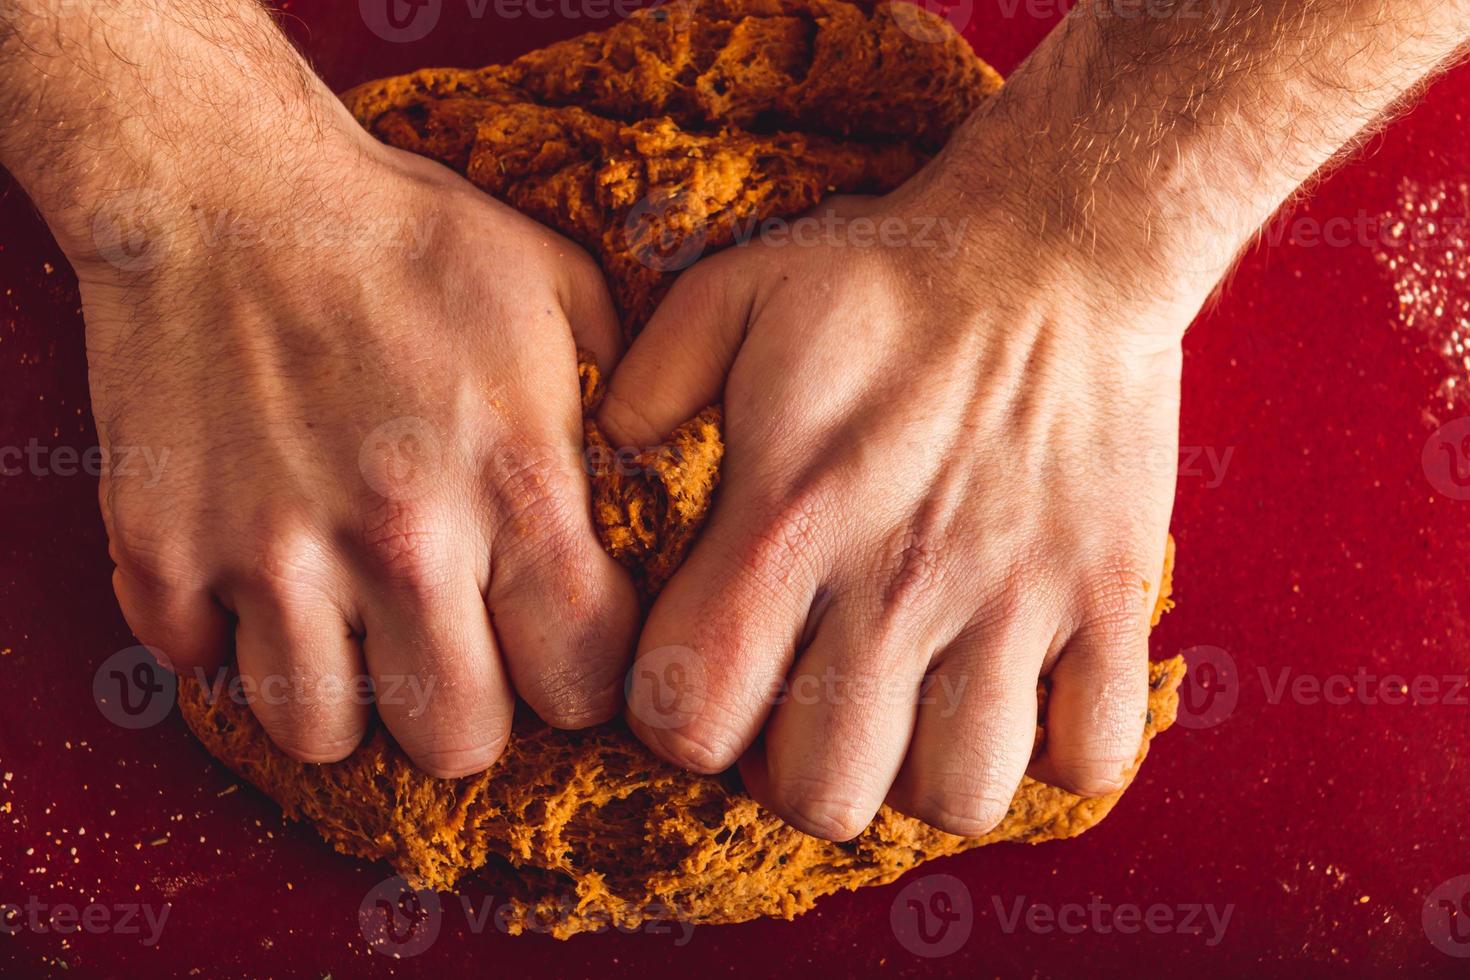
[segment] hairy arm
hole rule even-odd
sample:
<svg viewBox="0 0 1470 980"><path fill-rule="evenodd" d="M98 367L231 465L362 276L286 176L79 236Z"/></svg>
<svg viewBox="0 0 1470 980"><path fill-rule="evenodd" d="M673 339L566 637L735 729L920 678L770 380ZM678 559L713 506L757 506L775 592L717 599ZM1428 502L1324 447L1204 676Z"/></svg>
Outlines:
<svg viewBox="0 0 1470 980"><path fill-rule="evenodd" d="M304 177L325 183L358 145L355 123L276 27L268 11L254 0L206 3L199 0L100 0L84 3L49 0L21 0L0 9L0 110L11 123L0 133L0 162L19 180L48 219L67 253L86 259L91 251L90 225L99 202L145 187L172 202L215 200L230 185L239 196L306 196L313 190Z"/></svg>
<svg viewBox="0 0 1470 980"><path fill-rule="evenodd" d="M1000 96L959 130L931 177L954 192L1007 196L1040 244L1060 234L1118 273L1120 283L1153 286L1156 277L1176 283L1186 316L1201 291L1212 289L1246 242L1284 201L1328 162L1343 155L1436 70L1452 64L1470 36L1470 1L1448 0L1084 0L1009 78ZM1136 274L1143 262L1152 276Z"/></svg>
<svg viewBox="0 0 1470 980"><path fill-rule="evenodd" d="M582 427L575 348L592 349L607 367L617 355L619 328L599 272L583 252L434 163L380 145L359 128L253 0L9 0L0 21L0 159L32 196L77 271L86 323L92 406L103 453L144 446L169 462L155 475L107 468L99 490L119 603L133 631L178 671L214 671L233 655L253 711L280 746L305 761L340 760L361 740L373 706L403 748L428 772L448 777L486 768L508 738L516 690L549 722L576 728L613 715L637 614L631 583L597 543L580 456Z"/></svg>

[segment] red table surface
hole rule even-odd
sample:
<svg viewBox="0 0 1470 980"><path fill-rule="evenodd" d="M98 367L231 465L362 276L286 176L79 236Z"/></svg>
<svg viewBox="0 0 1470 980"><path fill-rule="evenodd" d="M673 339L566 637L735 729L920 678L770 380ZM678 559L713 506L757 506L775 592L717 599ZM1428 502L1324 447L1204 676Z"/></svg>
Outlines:
<svg viewBox="0 0 1470 980"><path fill-rule="evenodd" d="M585 935L568 942L475 929L449 898L439 940L418 956L393 960L371 950L358 925L359 903L386 870L334 854L307 826L284 824L276 807L210 760L176 717L137 733L108 723L91 698L95 665L133 642L114 602L93 479L30 471L0 478L0 902L56 910L100 904L115 926L63 933L10 920L0 939L0 975L15 976L434 976L458 969L498 975L667 976L795 971L820 975L1133 976L1148 970L1204 976L1470 975L1464 920L1424 919L1427 897L1461 899L1454 877L1470 872L1462 838L1470 792L1466 779L1465 631L1470 502L1422 450L1438 426L1459 416L1452 380L1470 381L1451 334L1470 301L1455 237L1465 231L1470 69L1441 78L1417 106L1306 196L1244 261L1222 300L1202 316L1186 340L1181 475L1173 527L1180 546L1176 610L1154 634L1155 656L1212 647L1225 701L1191 700L1192 726L1163 734L1136 784L1109 819L1077 841L992 847L928 865L894 885L830 897L798 921L697 928L682 945L679 934ZM0 446L93 446L77 293L67 265L22 193L8 184L0 202ZM481 65L607 22L596 2L543 4L557 16L505 18L471 0L446 0L439 25L418 43L387 43L366 28L357 4L296 0L286 5L288 27L334 88L431 64ZM974 912L958 950L938 958L890 920L904 885L927 874L953 875L949 894ZM980 3L966 33L999 70L1009 71L1055 21L1057 4ZM1386 263L1405 201L1449 189L1438 209L1410 214L1406 226L1436 294L1425 301ZM115 919L130 902L169 912L157 943ZM1231 914L1222 935L1181 928L1190 908ZM1044 917L1093 903L1085 928L1047 928ZM1372 682L1396 674L1417 693L1405 703L1379 696ZM1180 927L1127 928L1151 906L1163 907ZM1282 676L1326 684L1327 695L1278 687ZM1364 695L1332 678L1363 679ZM1016 906L1035 910L1014 926Z"/></svg>

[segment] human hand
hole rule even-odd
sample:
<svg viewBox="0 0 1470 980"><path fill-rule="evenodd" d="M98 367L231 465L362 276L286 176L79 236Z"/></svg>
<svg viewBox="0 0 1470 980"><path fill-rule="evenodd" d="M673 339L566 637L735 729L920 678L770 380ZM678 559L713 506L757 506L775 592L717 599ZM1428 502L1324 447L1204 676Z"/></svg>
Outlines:
<svg viewBox="0 0 1470 980"><path fill-rule="evenodd" d="M645 445L723 392L728 447L725 480L704 536L656 603L639 644L639 664L680 666L687 696L667 718L630 703L633 728L667 759L710 772L738 758L750 792L802 829L831 839L856 835L883 800L944 830L979 835L1002 818L1031 752L1037 674L1051 677L1045 741L1032 773L1083 795L1116 789L1143 727L1146 615L1158 584L1176 462L1180 336L1253 233L1290 194L1431 72L1453 61L1470 33L1470 6L1405 1L1348 8L1248 3L1207 19L1184 7L1135 18L1107 3L1079 3L919 176L885 200L830 202L841 228L894 222L899 240L945 218L968 224L951 262L918 248L754 245L709 258L683 275L615 375L600 420L614 438ZM966 693L946 709L928 676Z"/></svg>
<svg viewBox="0 0 1470 980"><path fill-rule="evenodd" d="M675 662L685 685L676 714L660 717L633 692L628 721L655 752L687 768L714 773L737 761L751 794L799 829L835 841L859 834L884 801L945 831L977 837L1002 820L1024 772L1086 796L1115 791L1136 756L1145 720L1149 612L1157 593L1173 493L1182 328L1177 310L1119 303L1079 252L1021 241L1001 202L977 208L955 256L941 259L936 219L963 213L930 182L917 180L886 199L834 199L810 218L829 230L819 245L753 243L707 258L683 274L613 376L599 422L620 443L645 447L723 392L727 446L723 479L709 524L653 608L639 643L638 663L657 672ZM1038 675L1051 681L1045 748L1032 763Z"/></svg>
<svg viewBox="0 0 1470 980"><path fill-rule="evenodd" d="M575 352L579 343L607 366L617 358L618 327L599 273L587 255L549 231L490 199L440 166L382 147L364 145L330 167L332 188L315 187L308 207L299 183L277 202L194 204L205 220L281 232L281 242L247 234L201 246L202 224L172 222L189 210L161 195L143 222L157 228L143 272L79 258L95 415L102 446L166 447L162 476L111 473L100 486L119 600L133 632L182 668L218 666L233 644L253 709L272 738L296 758L320 762L343 758L361 741L371 706L361 678L372 677L382 720L407 752L428 772L449 777L483 769L498 757L511 726L515 688L550 724L574 728L614 715L638 611L630 582L600 547L589 518L587 481L579 465L582 430ZM317 231L346 239L330 248L297 241Z"/></svg>
<svg viewBox="0 0 1470 980"><path fill-rule="evenodd" d="M548 723L577 728L615 715L638 612L631 582L600 546L590 518L576 347L588 348L607 370L617 357L620 332L601 275L585 253L436 164L380 145L359 128L253 0L131 0L102 6L24 1L0 18L0 93L16 121L0 135L0 158L30 192L79 274L94 411L104 459L147 446L159 468L111 468L99 487L120 604L132 630L179 670L216 668L234 648L243 692L270 737L297 758L321 763L346 757L362 738L374 700L387 729L426 772L448 777L484 769L497 758L510 730L516 689Z"/></svg>

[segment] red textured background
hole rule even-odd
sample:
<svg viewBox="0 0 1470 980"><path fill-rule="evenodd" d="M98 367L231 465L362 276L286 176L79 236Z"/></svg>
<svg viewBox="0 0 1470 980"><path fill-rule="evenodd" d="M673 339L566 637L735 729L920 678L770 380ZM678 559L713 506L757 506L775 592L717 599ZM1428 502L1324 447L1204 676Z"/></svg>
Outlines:
<svg viewBox="0 0 1470 980"><path fill-rule="evenodd" d="M1198 322L1186 342L1182 444L1232 453L1222 481L1182 475L1173 527L1180 545L1177 610L1154 635L1156 656L1206 644L1226 651L1236 666L1234 711L1215 727L1169 731L1115 814L1081 840L1032 847L1005 845L934 863L894 886L831 897L799 921L698 928L683 947L667 935L586 935L569 942L471 932L452 903L440 939L423 955L396 962L370 951L357 926L358 903L385 871L337 855L248 787L221 796L236 781L194 743L177 717L139 733L111 726L91 701L94 667L132 641L114 603L92 479L28 475L0 480L0 903L171 903L168 923L156 947L119 934L0 933L0 976L165 976L435 976L454 970L500 975L676 976L777 971L823 975L1122 976L1187 970L1192 976L1470 975L1470 963L1438 951L1420 922L1426 894L1470 867L1465 849L1467 704L1318 703L1269 695L1280 669L1324 679L1336 674L1465 675L1469 501L1445 498L1427 479L1420 452L1437 426L1463 413L1446 397L1446 379L1470 374L1444 358L1455 306L1406 327L1377 236L1325 244L1310 237L1313 222L1397 212L1405 179L1422 188L1468 178L1470 69L1437 82L1424 100L1294 209L1304 234L1276 236L1248 256L1221 302ZM0 445L92 446L75 281L23 194L0 178ZM420 43L387 44L366 29L356 3L295 0L286 4L293 33L334 88L431 64L480 65L607 22L585 17L499 19L465 0L444 0L441 23ZM1096 899L1111 904L1232 907L1228 930L1216 946L1197 934L1005 931L996 910L1018 901L1055 908ZM976 914L968 940L951 956L921 959L896 938L889 912L905 881L938 872L963 880ZM982 55L1008 72L1056 19L1050 1L982 0L967 31ZM1437 255L1450 271L1453 301L1469 298L1462 257Z"/></svg>

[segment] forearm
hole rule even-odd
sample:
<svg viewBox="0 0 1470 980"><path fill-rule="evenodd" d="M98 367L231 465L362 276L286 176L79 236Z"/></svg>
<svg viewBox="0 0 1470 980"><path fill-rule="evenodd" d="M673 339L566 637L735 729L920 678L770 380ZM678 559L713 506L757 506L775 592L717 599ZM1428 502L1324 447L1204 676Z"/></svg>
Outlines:
<svg viewBox="0 0 1470 980"><path fill-rule="evenodd" d="M88 4L19 0L0 13L0 113L13 122L0 132L0 162L16 176L42 211L68 254L86 256L93 213L119 194L142 192L183 212L193 205L216 203L223 188L240 200L277 194L309 169L325 168L331 155L325 148L351 145L352 122L255 0L100 0Z"/></svg>
<svg viewBox="0 0 1470 980"><path fill-rule="evenodd" d="M1254 233L1290 194L1438 67L1450 62L1470 34L1470 0L1084 0L1013 75L997 100L957 132L942 165L956 187L996 186L1015 199L1039 242L1063 238L1113 267L1119 281L1153 289L1165 279L1191 302L1202 300Z"/></svg>

